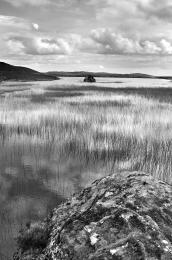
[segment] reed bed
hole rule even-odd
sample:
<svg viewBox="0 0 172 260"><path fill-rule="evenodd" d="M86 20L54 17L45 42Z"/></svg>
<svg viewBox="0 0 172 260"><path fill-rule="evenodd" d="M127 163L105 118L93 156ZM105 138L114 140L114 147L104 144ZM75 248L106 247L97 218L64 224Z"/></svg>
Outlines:
<svg viewBox="0 0 172 260"><path fill-rule="evenodd" d="M91 86L48 86L44 83L42 87L34 85L16 86L9 85L6 90L4 85L0 92L0 185L0 228L1 232L0 239L0 258L3 256L10 260L15 247L15 238L22 225L29 221L34 221L45 217L52 208L75 192L86 186L96 179L109 174L123 170L133 170L144 171L168 183L172 184L172 90L167 88L161 89L128 88L122 89Z"/></svg>
<svg viewBox="0 0 172 260"><path fill-rule="evenodd" d="M154 175L157 177L169 182L171 181L172 153L172 104L137 95L130 95L114 93L98 93L94 91L91 94L86 92L84 96L78 97L56 98L55 102L41 103L33 103L28 100L12 96L7 98L1 103L0 112L0 127L1 139L10 141L14 143L25 141L29 144L39 144L52 146L56 149L59 156L77 156L84 164L89 163L109 165L112 172L119 169L136 170L142 170Z"/></svg>

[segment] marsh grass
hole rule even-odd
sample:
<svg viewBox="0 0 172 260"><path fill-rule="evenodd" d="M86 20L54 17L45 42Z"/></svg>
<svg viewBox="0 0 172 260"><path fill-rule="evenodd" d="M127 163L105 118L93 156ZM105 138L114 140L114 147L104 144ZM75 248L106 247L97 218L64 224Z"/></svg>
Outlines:
<svg viewBox="0 0 172 260"><path fill-rule="evenodd" d="M45 215L47 211L65 198L70 196L96 179L121 170L138 170L147 172L162 180L171 184L172 176L172 108L171 89L131 89L110 88L91 86L66 86L40 87L36 89L14 88L10 87L11 92L7 91L0 103L0 141L1 149L0 156L2 172L0 176L2 184L0 188L1 197L0 202L0 221L1 235L0 240L2 245L9 243L25 220L32 219L36 220ZM18 171L18 163L26 155L26 161L22 162L22 168ZM6 161L15 166L15 170L7 169ZM4 215L9 217L4 219Z"/></svg>
<svg viewBox="0 0 172 260"><path fill-rule="evenodd" d="M131 94L127 96L128 90L123 91L123 93L106 92L102 91L84 92L84 96L75 96L75 89L70 96L65 95L60 98L61 90L59 95L53 95L54 89L52 87L52 94L53 102L43 103L26 101L26 104L22 105L22 98L14 97L10 98L6 98L1 106L0 115L0 131L2 139L8 139L13 138L16 142L22 136L26 136L32 141L48 145L55 147L59 156L75 156L85 163L92 163L97 164L102 163L105 165L112 164L111 172L117 169L142 170L151 173L162 179L170 182L172 159L171 155L172 147L172 105L155 99L143 97L143 89L139 90L141 95ZM155 97L160 91L155 90ZM146 89L144 95L147 95L148 91ZM39 101L39 93L37 98Z"/></svg>

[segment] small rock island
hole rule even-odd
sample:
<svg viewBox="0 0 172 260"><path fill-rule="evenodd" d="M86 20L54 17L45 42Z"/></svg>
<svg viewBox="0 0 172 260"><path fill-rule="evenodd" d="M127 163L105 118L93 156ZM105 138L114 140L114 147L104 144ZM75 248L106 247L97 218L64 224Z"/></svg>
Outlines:
<svg viewBox="0 0 172 260"><path fill-rule="evenodd" d="M120 172L96 181L77 195L75 195L69 200L55 209L50 217L44 223L36 224L32 224L21 233L18 239L19 250L14 257L15 260L24 260L28 259L37 260L69 260L101 260L105 259L126 260L168 260L172 259L172 187L164 182L155 179L149 175L142 172Z"/></svg>
<svg viewBox="0 0 172 260"><path fill-rule="evenodd" d="M89 75L84 78L84 82L87 82L90 83L88 82L92 83L96 82L96 79L91 75Z"/></svg>

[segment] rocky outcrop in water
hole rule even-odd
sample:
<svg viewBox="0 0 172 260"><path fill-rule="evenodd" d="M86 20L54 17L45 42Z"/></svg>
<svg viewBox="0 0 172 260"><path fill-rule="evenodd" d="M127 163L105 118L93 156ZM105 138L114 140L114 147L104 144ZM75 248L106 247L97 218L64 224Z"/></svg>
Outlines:
<svg viewBox="0 0 172 260"><path fill-rule="evenodd" d="M84 78L84 82L92 83L96 82L96 79L91 75L89 75Z"/></svg>
<svg viewBox="0 0 172 260"><path fill-rule="evenodd" d="M110 259L121 260L168 260L172 259L172 186L156 180L147 174L140 172L122 172L101 179L96 181L90 186L77 195L74 195L71 199L54 210L52 216L44 223L40 224L39 228L32 225L24 233L20 235L20 248L14 259L26 260L31 259L44 260L48 259L53 260L57 259L62 260L106 260ZM38 239L33 242L35 233ZM21 242L23 238L25 247L25 249ZM34 243L43 240L44 243Z"/></svg>

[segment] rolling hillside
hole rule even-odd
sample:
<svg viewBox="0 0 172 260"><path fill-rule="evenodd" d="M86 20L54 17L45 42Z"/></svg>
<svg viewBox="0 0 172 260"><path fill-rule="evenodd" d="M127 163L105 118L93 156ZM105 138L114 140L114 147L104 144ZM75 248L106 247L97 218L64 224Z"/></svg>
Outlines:
<svg viewBox="0 0 172 260"><path fill-rule="evenodd" d="M25 81L38 81L55 80L59 78L55 75L48 75L25 67L15 66L2 62L0 62L0 81L12 80Z"/></svg>

